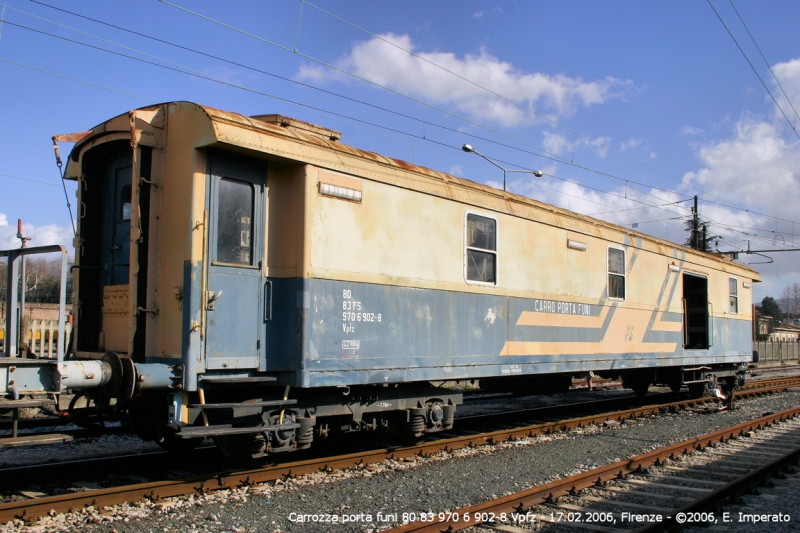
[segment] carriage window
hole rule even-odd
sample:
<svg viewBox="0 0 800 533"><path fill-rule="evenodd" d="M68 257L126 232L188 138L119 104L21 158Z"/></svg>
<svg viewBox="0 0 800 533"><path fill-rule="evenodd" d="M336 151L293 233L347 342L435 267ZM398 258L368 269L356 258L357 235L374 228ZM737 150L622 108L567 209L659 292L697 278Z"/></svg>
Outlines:
<svg viewBox="0 0 800 533"><path fill-rule="evenodd" d="M254 204L254 193L253 186L248 183L224 178L219 180L216 247L216 260L223 263L246 265L252 264L253 214Z"/></svg>
<svg viewBox="0 0 800 533"><path fill-rule="evenodd" d="M738 283L736 278L729 278L729 312L733 314L738 314Z"/></svg>
<svg viewBox="0 0 800 533"><path fill-rule="evenodd" d="M493 219L471 214L467 214L466 256L467 266L466 272L467 280L488 283L496 283L496 269L497 255L496 238L497 222Z"/></svg>
<svg viewBox="0 0 800 533"><path fill-rule="evenodd" d="M625 251L614 248L608 248L608 298L625 299Z"/></svg>
<svg viewBox="0 0 800 533"><path fill-rule="evenodd" d="M131 219L131 205L132 207L131 198L131 186L126 185L122 188L120 196L120 200L121 204L120 209L121 217L121 221L127 221Z"/></svg>

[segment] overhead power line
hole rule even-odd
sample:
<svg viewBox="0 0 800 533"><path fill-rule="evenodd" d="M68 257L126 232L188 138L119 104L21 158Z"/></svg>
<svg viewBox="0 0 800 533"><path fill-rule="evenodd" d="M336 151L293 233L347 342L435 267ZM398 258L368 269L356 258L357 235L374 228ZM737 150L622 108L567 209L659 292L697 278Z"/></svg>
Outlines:
<svg viewBox="0 0 800 533"><path fill-rule="evenodd" d="M217 79L203 74L200 72L190 68L149 54L145 54L146 55L155 59L169 63L176 66L181 68L166 67L168 66L163 65L124 54L84 43L45 32L24 26L12 23L9 23L16 26L43 34L77 44L85 46L131 59L149 64L181 73L198 77L211 81L224 84L233 87L256 93L265 96L272 98L305 108L317 112L321 113L327 116L332 116L340 120L346 119L349 120L353 120L374 126L380 128L385 129L420 139L447 147L451 149L457 150L458 149L449 145L424 137L422 137L399 130L394 129L378 124L372 123L358 119L354 117L349 116L336 113L324 109L311 106L297 102L259 91L243 86L235 84L222 80ZM570 180L553 175L549 175L549 177L571 183L573 183L576 185L589 190L594 190L600 192L600 193L618 197L619 198L623 198L626 200L635 202L643 204L644 208L653 208L660 209L660 208L660 206L655 206L635 199L624 197L618 194L609 192L602 189L586 186L571 180ZM81 32L80 30L73 30L92 37L97 38L109 43L119 46L121 46L129 50L144 54L144 52L141 52L137 50L108 40L93 36L85 32ZM580 168L584 168L585 170L597 173L600 175L605 175L611 179L615 179L622 181L620 178L617 178L610 175L606 175L603 173L587 167L583 167L579 165L574 165ZM66 78L72 80L102 88L110 90L114 92L121 92L115 90L89 83L83 81L70 78ZM599 205L604 205L607 207L612 208L612 206L595 202L586 198L580 198L583 200L591 203L595 203ZM549 189L570 197L579 198L564 192L553 189ZM133 33L138 33L128 29L116 27L119 29ZM657 197L651 194L645 192L643 193L663 201L663 199ZM152 39L158 40L167 44L173 45L175 44L154 38ZM62 27L72 30L72 28L56 23L54 23ZM196 51L179 45L174 45L191 51ZM729 228L730 230L747 235L746 233L735 230ZM52 21L48 21L40 17L35 17L41 20L53 23ZM50 74L54 74L49 72L38 69L33 69ZM681 202L674 202L664 205L674 205ZM741 209L734 206L725 206L735 209ZM427 124L436 125L426 121L421 121ZM265 71L259 71L266 74L273 75ZM678 214L667 210L661 209L673 214ZM32 68L25 65L18 65L27 68ZM467 164L471 164L460 160L458 160L462 163ZM51 7L40 2L36 2L49 7ZM396 140L400 140L390 136L388 137ZM150 37L143 34L139 34L148 38ZM95 21L103 24L107 24L100 21ZM251 68L244 65L240 65L246 68ZM416 120L420 120L413 117L408 117ZM447 158L446 154L439 154L441 155L445 155ZM626 183L630 183L626 179ZM313 85L309 87L314 88ZM412 144L413 147L417 145ZM532 154L537 155L542 156L539 154ZM218 58L224 61L224 59ZM58 75L60 77L66 77ZM126 92L121 94L127 94ZM490 142L496 142L495 140ZM559 162L565 162L564 160ZM476 166L475 164L470 166ZM674 218L680 218L679 216ZM75 15L78 16L83 16L81 15ZM666 220L671 220L669 219L663 219ZM635 190L639 189L633 188ZM345 97L349 99L349 97ZM148 100L152 102L152 100ZM537 183L537 185L541 185ZM187 70L180 70L185 69Z"/></svg>
<svg viewBox="0 0 800 533"><path fill-rule="evenodd" d="M29 182L34 183L56 187L61 188L62 185L44 181L21 177L3 173L0 173L0 176L7 178ZM70 187L68 188L75 190L74 188Z"/></svg>
<svg viewBox="0 0 800 533"><path fill-rule="evenodd" d="M151 103L155 103L157 101L134 94L90 82L67 76L53 72L27 65L1 58L0 61L17 66L42 73L43 73L90 86L123 95L143 100ZM12 23L6 21L7 25Z"/></svg>
<svg viewBox="0 0 800 533"><path fill-rule="evenodd" d="M230 30L241 34L282 50L299 56L331 69L392 93L470 124L538 150L543 150L523 140L518 139L482 124L419 99L348 71L317 58L274 42L226 23L165 0L159 0L159 2ZM704 195L723 200L723 199L709 193L694 185L686 183L681 180L645 163L634 159L608 147L609 150L635 162L660 174L680 184L700 192ZM577 136L586 137L582 134L575 132Z"/></svg>
<svg viewBox="0 0 800 533"><path fill-rule="evenodd" d="M245 64L152 36L61 8L36 0L30 0L37 4L125 32L230 64L301 86L415 121L423 125L427 125L461 135L465 135L517 151L572 166L627 186L636 185L671 194L681 194L676 192L631 180L626 180L617 176L573 162L533 145L528 145L542 153L534 152L474 134L469 134L462 131L367 102L355 98L291 79ZM348 120L355 120L369 125L438 144L442 145L424 135L420 136L379 124L361 120L347 115ZM769 218L773 217L733 205L711 202L704 197L704 201L732 209L744 211ZM115 43L37 16L30 15L40 19L116 45ZM664 199L636 187L630 188L661 201ZM344 116L331 111L315 109L317 112L340 117ZM123 45L117 45L146 55L150 55ZM295 102L294 104L315 110L309 106ZM720 199L721 198L705 193L705 195ZM689 186L701 192L699 187ZM21 10L15 10L29 15ZM155 56L149 56L161 60ZM510 137L513 140L520 141Z"/></svg>
<svg viewBox="0 0 800 533"><path fill-rule="evenodd" d="M168 63L170 65L164 65L151 61L68 38L9 21L8 24L57 39L116 55L161 68L184 74L190 75L278 100L330 116L338 117L344 119L353 120L406 135L418 138L453 149L452 146L423 137L418 137L412 134L352 117L305 104L260 91L241 85L207 75L199 71L150 54L143 54L151 58ZM570 180L551 175L553 178L574 183L579 186L623 199L624 196L601 189L580 184ZM104 42L121 46L125 49L139 53L144 53L134 49L102 38ZM627 199L631 201L653 207L651 204L633 199ZM644 194L652 196L660 201L664 200L644 191ZM82 34L94 37L90 34L81 31ZM69 29L69 27L59 24L59 26Z"/></svg>
<svg viewBox="0 0 800 533"><path fill-rule="evenodd" d="M794 112L796 118L798 117L798 113L780 81L769 62L766 58L758 44L738 10L734 5L733 0L728 0L748 34L764 62L770 70L776 83L781 90L784 96Z"/></svg>
<svg viewBox="0 0 800 533"><path fill-rule="evenodd" d="M792 130L800 140L800 134L797 130L776 99L744 51L739 43L710 0L706 0L729 35L732 39L743 56L779 110L786 120Z"/></svg>
<svg viewBox="0 0 800 533"><path fill-rule="evenodd" d="M203 56L217 60L290 83L376 109L420 123L423 127L427 125L460 135L482 140L493 144L567 165L596 174L602 177L627 186L632 185L637 185L659 191L674 194L678 193L636 181L624 179L614 175L573 162L534 145L528 145L539 152L534 152L494 140L465 132L371 103L270 72L242 63L152 36L61 8L47 4L38 0L30 0L34 3L112 28ZM114 42L17 9L11 8L19 12L59 26L147 56L152 57L171 64L176 64L169 61ZM419 136L370 122L364 121L365 123L399 133L428 140L425 136ZM661 201L665 200L648 192L634 187L631 188ZM348 117L352 120L359 120L352 117ZM511 137L518 142L523 142Z"/></svg>

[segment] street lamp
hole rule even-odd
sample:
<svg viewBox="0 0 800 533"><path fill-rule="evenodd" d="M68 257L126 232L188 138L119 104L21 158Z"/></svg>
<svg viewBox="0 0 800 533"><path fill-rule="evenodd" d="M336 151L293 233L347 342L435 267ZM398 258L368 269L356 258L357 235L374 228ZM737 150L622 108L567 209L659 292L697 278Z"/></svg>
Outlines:
<svg viewBox="0 0 800 533"><path fill-rule="evenodd" d="M506 191L506 174L510 172L513 173L528 173L532 174L536 177L542 177L544 173L540 170L524 170L506 169L488 157L475 150L470 144L465 144L461 147L463 151L469 153L474 153L486 160L495 166L504 171L503 190Z"/></svg>

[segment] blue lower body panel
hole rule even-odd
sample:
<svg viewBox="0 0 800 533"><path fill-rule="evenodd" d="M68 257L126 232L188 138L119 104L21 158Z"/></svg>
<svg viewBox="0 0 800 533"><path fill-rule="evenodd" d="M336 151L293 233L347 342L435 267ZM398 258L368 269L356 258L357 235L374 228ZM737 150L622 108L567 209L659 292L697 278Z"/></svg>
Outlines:
<svg viewBox="0 0 800 533"><path fill-rule="evenodd" d="M592 304L563 300L532 299L316 279L273 279L272 320L267 323L266 371L293 371L297 377L295 386L307 387L467 379L539 373L578 372L747 362L753 357L750 321L718 318L712 319L712 347L701 350L683 349L682 315L658 309L630 309L604 299Z"/></svg>

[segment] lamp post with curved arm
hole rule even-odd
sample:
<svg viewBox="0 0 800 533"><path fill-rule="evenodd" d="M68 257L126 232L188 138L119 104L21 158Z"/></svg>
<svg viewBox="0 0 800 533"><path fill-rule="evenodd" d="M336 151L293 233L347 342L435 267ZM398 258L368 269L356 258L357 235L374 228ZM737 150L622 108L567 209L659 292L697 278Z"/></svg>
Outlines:
<svg viewBox="0 0 800 533"><path fill-rule="evenodd" d="M507 173L528 173L532 174L536 177L542 177L544 173L540 170L526 170L506 169L488 157L474 149L470 144L465 144L461 147L463 151L469 153L474 153L502 170L504 174L503 183L503 190L506 191L506 179Z"/></svg>

